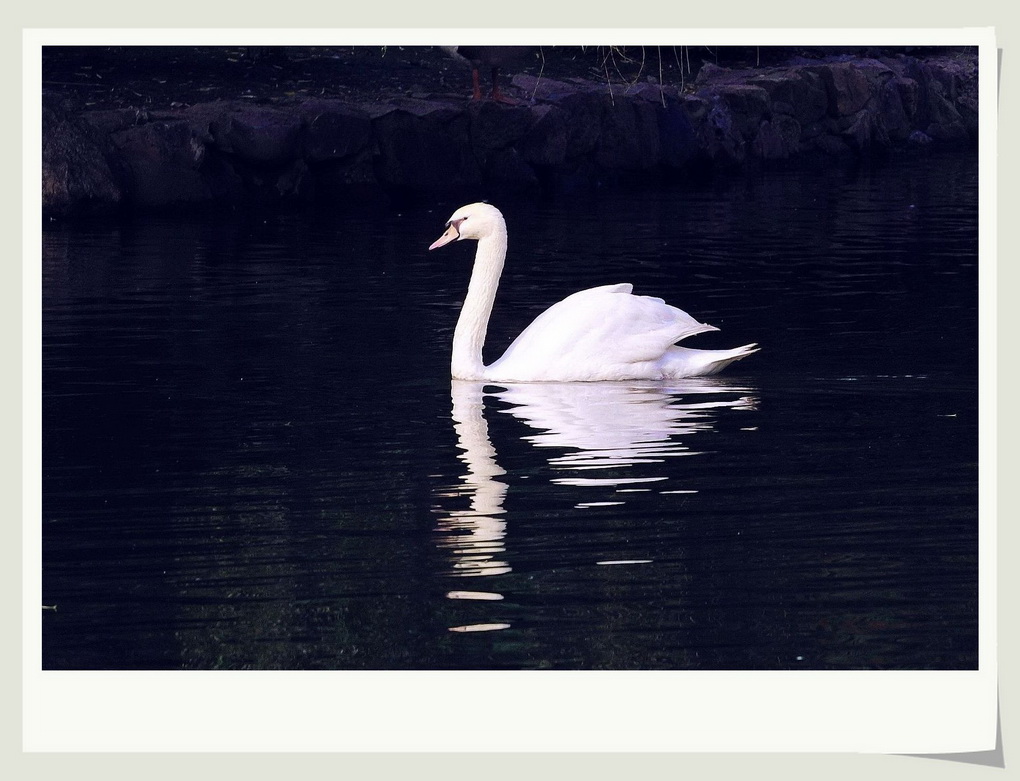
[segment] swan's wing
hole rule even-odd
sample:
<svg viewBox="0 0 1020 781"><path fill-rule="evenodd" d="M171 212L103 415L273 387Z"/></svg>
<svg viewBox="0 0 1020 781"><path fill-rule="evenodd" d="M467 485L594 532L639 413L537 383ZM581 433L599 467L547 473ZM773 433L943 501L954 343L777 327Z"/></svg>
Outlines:
<svg viewBox="0 0 1020 781"><path fill-rule="evenodd" d="M559 303L581 298L585 298L607 294L632 294L633 286L631 283L618 283L585 289L574 293L568 296Z"/></svg>
<svg viewBox="0 0 1020 781"><path fill-rule="evenodd" d="M718 329L696 320L685 312L657 298L633 295L630 283L592 288L574 293L543 312L523 331L497 363L502 370L512 370L523 377L541 379L547 366L556 374L573 371L580 376L597 370L603 372L640 363L656 361L677 341L694 334Z"/></svg>

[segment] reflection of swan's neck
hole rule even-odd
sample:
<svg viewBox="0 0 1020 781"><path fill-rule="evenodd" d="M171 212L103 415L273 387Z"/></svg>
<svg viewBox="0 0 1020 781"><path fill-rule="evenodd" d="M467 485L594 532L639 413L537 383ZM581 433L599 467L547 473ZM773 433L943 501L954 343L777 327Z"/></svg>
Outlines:
<svg viewBox="0 0 1020 781"><path fill-rule="evenodd" d="M502 504L508 486L492 478L506 473L496 462L496 452L489 437L487 424L484 414L483 383L468 383L455 380L451 383L452 415L455 430L458 436L458 445L462 451L461 460L468 466L468 473L462 477L466 484L475 490L471 506L474 515L487 515L503 513Z"/></svg>
<svg viewBox="0 0 1020 781"><path fill-rule="evenodd" d="M483 384L479 382L465 382L454 380L451 385L453 407L452 414L459 446L463 451L460 457L467 466L467 473L462 476L466 490L456 490L453 495L469 495L471 504L470 509L444 513L436 528L443 536L438 545L450 551L453 557L453 570L448 574L464 576L497 575L511 571L508 563L497 557L505 551L503 542L506 532L506 522L499 519L508 488L507 484L493 478L505 473L496 462L483 411Z"/></svg>
<svg viewBox="0 0 1020 781"><path fill-rule="evenodd" d="M487 327L503 266L507 248L507 235L504 225L499 225L497 230L479 240L468 290L454 334L451 367L453 377L463 379L482 379L484 372L482 353Z"/></svg>

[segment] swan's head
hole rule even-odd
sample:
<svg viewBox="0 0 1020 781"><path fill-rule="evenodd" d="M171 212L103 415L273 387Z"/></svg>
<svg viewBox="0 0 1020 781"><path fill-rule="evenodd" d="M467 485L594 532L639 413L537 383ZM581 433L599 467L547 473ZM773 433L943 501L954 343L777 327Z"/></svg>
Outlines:
<svg viewBox="0 0 1020 781"><path fill-rule="evenodd" d="M501 212L492 205L485 203L474 203L458 208L446 224L446 230L440 238L430 245L429 250L436 249L454 241L469 239L478 240L499 232L505 232L505 223Z"/></svg>

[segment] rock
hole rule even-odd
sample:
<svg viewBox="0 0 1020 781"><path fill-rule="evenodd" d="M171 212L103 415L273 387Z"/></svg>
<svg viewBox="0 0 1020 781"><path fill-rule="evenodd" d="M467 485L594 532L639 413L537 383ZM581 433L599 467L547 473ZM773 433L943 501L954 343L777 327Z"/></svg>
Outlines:
<svg viewBox="0 0 1020 781"><path fill-rule="evenodd" d="M125 169L125 192L136 205L148 208L174 206L203 202L209 199L211 193L200 170L206 155L206 147L192 132L187 121L157 121L116 132L111 137Z"/></svg>
<svg viewBox="0 0 1020 781"><path fill-rule="evenodd" d="M289 166L277 177L275 186L276 194L281 198L305 198L310 194L314 185L309 166L304 160L297 160Z"/></svg>
<svg viewBox="0 0 1020 781"><path fill-rule="evenodd" d="M915 129L921 130L934 140L953 142L960 142L968 137L967 128L959 111L946 94L946 86L935 76L935 70L931 64L917 60L908 60L904 66L904 74L917 83L917 104L912 123Z"/></svg>
<svg viewBox="0 0 1020 781"><path fill-rule="evenodd" d="M761 125L754 141L753 148L756 155L763 160L775 160L788 158L789 154L778 131L774 129L770 122L766 119Z"/></svg>
<svg viewBox="0 0 1020 781"><path fill-rule="evenodd" d="M532 100L558 102L566 96L581 91L578 86L561 81L521 74L516 74L512 80L513 86L530 96Z"/></svg>
<svg viewBox="0 0 1020 781"><path fill-rule="evenodd" d="M945 93L945 86L939 81L933 80L928 82L927 103L929 122L926 131L933 139L948 141L964 141L967 137L967 130L959 110Z"/></svg>
<svg viewBox="0 0 1020 781"><path fill-rule="evenodd" d="M297 159L299 135L302 127L301 117L293 112L287 112L271 108L253 106L236 109L214 120L209 131L218 150L233 155L244 161L260 164L284 164Z"/></svg>
<svg viewBox="0 0 1020 781"><path fill-rule="evenodd" d="M595 158L598 165L603 168L613 170L621 169L634 170L642 167L642 156L638 137L639 133L635 107L633 101L621 99L613 99L608 96L602 96L601 126Z"/></svg>
<svg viewBox="0 0 1020 781"><path fill-rule="evenodd" d="M636 138L639 157L639 167L644 170L651 170L657 168L662 162L660 125L658 117L663 108L660 104L640 99L635 101L633 105L635 114Z"/></svg>
<svg viewBox="0 0 1020 781"><path fill-rule="evenodd" d="M976 143L979 135L979 118L977 97L965 94L960 96L957 106L961 116L961 120L968 137L968 141Z"/></svg>
<svg viewBox="0 0 1020 781"><path fill-rule="evenodd" d="M709 103L706 99L692 95L686 95L681 98L680 104L695 131L697 131L707 120L709 109Z"/></svg>
<svg viewBox="0 0 1020 781"><path fill-rule="evenodd" d="M802 143L809 142L822 135L838 135L839 131L838 123L832 118L825 117L819 121L810 123L801 127L800 139Z"/></svg>
<svg viewBox="0 0 1020 781"><path fill-rule="evenodd" d="M567 130L567 142L566 155L568 159L582 157L594 152L599 143L602 126L601 114L602 104L598 97L590 93L574 92L562 98L557 104L565 111Z"/></svg>
<svg viewBox="0 0 1020 781"><path fill-rule="evenodd" d="M561 165L566 159L568 144L568 132L564 111L555 106L546 104L530 107L531 125L516 147L524 160L534 165L550 167Z"/></svg>
<svg viewBox="0 0 1020 781"><path fill-rule="evenodd" d="M908 137L912 127L911 114L916 113L917 93L917 83L897 76L885 83L880 90L878 98L878 110L884 118L886 127L891 141L903 141Z"/></svg>
<svg viewBox="0 0 1020 781"><path fill-rule="evenodd" d="M532 123L532 116L528 107L507 106L491 101L477 101L469 104L468 110L470 138L473 146L486 150L506 149L520 141L528 131Z"/></svg>
<svg viewBox="0 0 1020 781"><path fill-rule="evenodd" d="M116 110L105 110L85 112L81 115L81 119L87 124L100 136L106 136L117 131L150 121L151 117L147 113L133 109L118 109Z"/></svg>
<svg viewBox="0 0 1020 781"><path fill-rule="evenodd" d="M700 129L699 140L710 158L715 162L725 165L731 165L743 162L746 156L747 140L742 133L728 102L719 94L711 95L708 103L709 107L706 119ZM747 124L747 118L744 118L743 124Z"/></svg>
<svg viewBox="0 0 1020 781"><path fill-rule="evenodd" d="M863 108L857 114L847 128L843 131L842 136L849 148L861 154L872 153L889 148L889 137L881 117Z"/></svg>
<svg viewBox="0 0 1020 781"><path fill-rule="evenodd" d="M98 211L109 211L122 201L122 191L119 179L109 164L106 151L110 148L109 138L101 135L91 123L68 115L59 108L53 109L44 105L42 112L42 132L43 136L41 193L44 209L51 212L62 212L77 208Z"/></svg>
<svg viewBox="0 0 1020 781"><path fill-rule="evenodd" d="M652 103L664 106L668 101L677 99L679 94L675 87L648 82L642 82L637 84L627 86L621 94L625 97L630 97L637 98Z"/></svg>
<svg viewBox="0 0 1020 781"><path fill-rule="evenodd" d="M852 156L852 152L849 146L839 137L827 134L821 134L811 139L809 147L817 152L823 153L826 157L838 160L842 159L846 159Z"/></svg>
<svg viewBox="0 0 1020 781"><path fill-rule="evenodd" d="M680 101L671 101L660 111L656 111L661 163L669 168L681 169L699 155L697 136L688 113Z"/></svg>
<svg viewBox="0 0 1020 781"><path fill-rule="evenodd" d="M801 69L790 69L765 74L751 79L749 83L765 90L771 100L773 112L791 115L802 125L817 121L827 114L828 98L825 85L821 77L813 72Z"/></svg>
<svg viewBox="0 0 1020 781"><path fill-rule="evenodd" d="M361 111L350 108L336 101L324 102L304 106L303 111L306 128L303 139L303 157L312 164L349 158L364 150L372 138L372 127L370 118Z"/></svg>
<svg viewBox="0 0 1020 781"><path fill-rule="evenodd" d="M714 100L714 107L718 110L726 110L730 115L728 121L734 131L745 139L753 138L762 120L770 110L769 93L759 86L743 84L713 86L703 91L704 95Z"/></svg>
<svg viewBox="0 0 1020 781"><path fill-rule="evenodd" d="M933 75L943 86L943 92L952 108L959 114L959 121L969 140L976 141L978 134L978 73L976 60L972 58L945 57L937 58L930 63Z"/></svg>
<svg viewBox="0 0 1020 781"><path fill-rule="evenodd" d="M809 68L808 72L817 73L825 86L828 98L828 112L830 116L841 117L853 116L865 106L871 97L871 87L866 75L854 62L843 62L830 64Z"/></svg>
<svg viewBox="0 0 1020 781"><path fill-rule="evenodd" d="M792 117L785 115L776 115L772 121L766 120L761 123L753 144L753 150L756 155L763 160L786 160L798 153L800 149L800 141L801 129L799 123Z"/></svg>
<svg viewBox="0 0 1020 781"><path fill-rule="evenodd" d="M695 85L706 85L715 81L724 81L732 72L731 70L711 63L704 62L698 71L695 81Z"/></svg>
<svg viewBox="0 0 1020 781"><path fill-rule="evenodd" d="M400 191L437 192L453 190L482 182L481 171L466 139L466 128L449 132L448 125L435 117L414 115L406 110L389 112L371 122L378 153L375 168L379 181L384 185ZM466 127L467 122L465 117L462 121Z"/></svg>
<svg viewBox="0 0 1020 781"><path fill-rule="evenodd" d="M700 68L692 95L651 81L615 86L581 79L555 80L518 74L513 83L532 103L513 106L422 94L360 103L318 98L278 106L215 101L161 112L125 110L75 112L58 98L46 97L43 112L43 206L50 214L84 208L111 210L123 205L153 208L221 203L360 199L382 193L424 196L485 188L531 190L540 187L564 191L661 173L676 176L689 169L726 168L766 162L799 160L842 163L869 158L899 147L958 147L976 144L978 126L977 55L952 54L922 59L904 55L879 59L862 57L752 69Z"/></svg>

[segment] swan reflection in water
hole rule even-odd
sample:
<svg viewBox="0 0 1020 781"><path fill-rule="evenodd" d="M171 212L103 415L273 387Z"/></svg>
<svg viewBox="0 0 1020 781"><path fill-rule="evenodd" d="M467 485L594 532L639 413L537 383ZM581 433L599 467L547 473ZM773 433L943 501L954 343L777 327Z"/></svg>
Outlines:
<svg viewBox="0 0 1020 781"><path fill-rule="evenodd" d="M466 576L498 575L512 571L504 557L506 528L504 503L509 487L504 469L499 465L484 412L485 395L509 404L504 411L530 427L523 440L552 451L545 459L552 472L550 482L569 486L612 487L642 483L661 483L669 478L646 466L633 470L635 466L659 463L670 457L698 455L688 444L690 435L713 430L718 412L726 409L749 410L756 406L753 390L732 382L713 378L695 378L683 380L570 383L538 383L496 384L462 380L452 380L452 417L466 471L459 485L441 490L436 496L445 500L467 496L469 508L454 510L436 506L438 544L451 558L451 575ZM500 594L484 591L451 591L451 599L501 599ZM622 503L593 501L575 505L579 507ZM599 476L598 470L611 470L611 474ZM664 493L690 492L660 490Z"/></svg>

